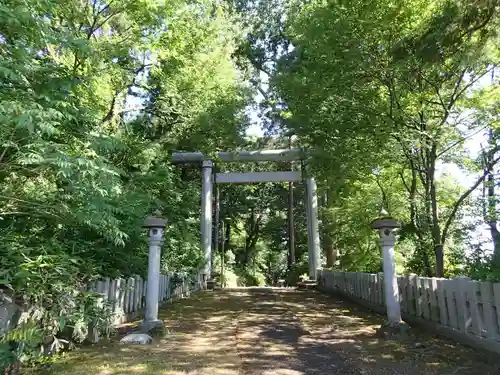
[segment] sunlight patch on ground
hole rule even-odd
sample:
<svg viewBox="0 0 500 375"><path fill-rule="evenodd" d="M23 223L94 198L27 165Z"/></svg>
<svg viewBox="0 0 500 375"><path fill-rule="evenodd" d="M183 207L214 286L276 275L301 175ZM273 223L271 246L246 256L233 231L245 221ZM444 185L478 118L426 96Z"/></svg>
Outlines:
<svg viewBox="0 0 500 375"><path fill-rule="evenodd" d="M264 375L304 375L304 373L303 372L289 369L274 369L266 371L265 371L261 374Z"/></svg>

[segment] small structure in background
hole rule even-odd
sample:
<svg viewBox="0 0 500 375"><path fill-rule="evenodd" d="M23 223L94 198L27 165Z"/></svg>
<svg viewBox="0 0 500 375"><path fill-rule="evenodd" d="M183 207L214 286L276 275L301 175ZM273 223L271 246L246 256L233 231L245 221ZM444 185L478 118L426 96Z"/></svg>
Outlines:
<svg viewBox="0 0 500 375"><path fill-rule="evenodd" d="M318 284L316 280L317 279L310 279L310 276L306 275L308 274L304 274L300 276L299 275L299 280L301 280L296 283L298 289L314 289L316 288Z"/></svg>
<svg viewBox="0 0 500 375"><path fill-rule="evenodd" d="M380 217L372 222L371 228L378 231L379 235L379 243L382 249L383 265L384 292L387 311L387 320L380 328L378 332L388 338L393 338L407 335L409 327L406 323L402 321L400 304L398 283L395 266L394 249L396 242L395 231L401 227L401 223L389 216L385 210L381 210Z"/></svg>

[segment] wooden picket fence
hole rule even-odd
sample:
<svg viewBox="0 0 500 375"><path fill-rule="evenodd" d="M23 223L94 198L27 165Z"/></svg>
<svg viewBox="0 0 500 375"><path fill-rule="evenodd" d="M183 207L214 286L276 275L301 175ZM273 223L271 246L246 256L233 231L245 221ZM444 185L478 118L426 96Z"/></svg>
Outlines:
<svg viewBox="0 0 500 375"><path fill-rule="evenodd" d="M449 328L448 333L454 331L454 338L459 337L456 333L466 336L472 336L482 342L481 346L498 351L500 342L500 283L473 281L466 277L453 279L420 277L416 275L398 276L399 296L403 317L413 317L432 323L436 326ZM373 274L349 272L319 271L320 287L352 297L371 306L377 306L384 309L385 305L383 274Z"/></svg>
<svg viewBox="0 0 500 375"><path fill-rule="evenodd" d="M147 280L139 276L124 279L120 278L114 280L107 278L96 282L89 286L88 290L98 293L101 296L100 301L101 305L107 304L110 308L113 318L113 325L118 325L136 317L145 307L146 301L146 294ZM200 290L203 286L203 281L201 275L194 275L168 273L160 276L159 294L158 299L159 304L190 295L190 293Z"/></svg>

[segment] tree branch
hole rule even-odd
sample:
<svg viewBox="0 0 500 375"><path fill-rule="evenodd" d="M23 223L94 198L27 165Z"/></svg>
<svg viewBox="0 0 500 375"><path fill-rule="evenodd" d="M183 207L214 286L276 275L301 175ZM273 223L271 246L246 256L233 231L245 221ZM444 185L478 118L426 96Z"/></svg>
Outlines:
<svg viewBox="0 0 500 375"><path fill-rule="evenodd" d="M387 196L385 190L380 182L379 176L376 176L376 182L380 189L382 194L382 200L384 208L385 208L390 215L391 212Z"/></svg>
<svg viewBox="0 0 500 375"><path fill-rule="evenodd" d="M445 223L441 237L441 243L444 244L450 227L460 207L463 203L470 195L484 180L488 175L495 165L500 161L500 157L497 157L488 164L484 169L482 174L471 187L464 192L455 203L451 212ZM500 148L496 147L495 149L490 152L494 153Z"/></svg>
<svg viewBox="0 0 500 375"><path fill-rule="evenodd" d="M478 130L458 140L447 146L447 147L437 154L437 158L441 157L443 155L456 146L464 142L468 139L474 136L480 132L486 129L489 126L483 126Z"/></svg>
<svg viewBox="0 0 500 375"><path fill-rule="evenodd" d="M401 179L404 186L408 193L410 193L410 187L408 185L404 176L404 168L403 170L399 172L399 175Z"/></svg>
<svg viewBox="0 0 500 375"><path fill-rule="evenodd" d="M464 32L461 34L461 38L462 37L466 35L469 34L469 36L473 33L487 26L488 22L489 23L493 16L495 12L495 8L493 5L489 10L488 14L484 21L477 25L469 28Z"/></svg>

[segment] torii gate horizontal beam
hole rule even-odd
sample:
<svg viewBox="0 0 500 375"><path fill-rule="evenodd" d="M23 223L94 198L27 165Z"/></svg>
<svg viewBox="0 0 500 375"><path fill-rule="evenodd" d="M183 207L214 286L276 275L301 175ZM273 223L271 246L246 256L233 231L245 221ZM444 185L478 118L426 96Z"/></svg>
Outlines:
<svg viewBox="0 0 500 375"><path fill-rule="evenodd" d="M302 173L299 171L278 171L276 172L253 172L239 173L235 172L227 173L216 173L215 181L217 184L222 183L246 183L269 182L279 182L302 181Z"/></svg>
<svg viewBox="0 0 500 375"><path fill-rule="evenodd" d="M265 150L245 151L223 152L218 152L217 155L218 159L223 162L249 162L270 161L274 161L278 162L283 161L292 161L303 160L307 155L306 151L299 149L280 149L276 150ZM172 159L173 163L199 163L205 160L210 160L210 157L200 152L174 152L172 155Z"/></svg>

